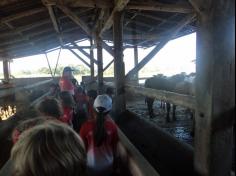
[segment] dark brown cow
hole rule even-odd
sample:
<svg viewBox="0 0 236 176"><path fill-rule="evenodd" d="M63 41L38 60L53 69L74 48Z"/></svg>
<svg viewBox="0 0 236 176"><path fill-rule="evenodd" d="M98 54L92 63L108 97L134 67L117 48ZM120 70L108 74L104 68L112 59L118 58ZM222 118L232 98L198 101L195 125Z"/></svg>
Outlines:
<svg viewBox="0 0 236 176"><path fill-rule="evenodd" d="M183 93L183 88L176 85L179 85L179 83L183 83L186 77L186 75L185 73L181 73L170 77L166 77L166 76L160 74L156 76L146 79L145 83L145 87L159 90L163 90L173 92L187 94L189 93ZM152 118L154 117L153 108L153 104L154 100L155 99L146 97L146 101L150 118ZM170 110L171 106L170 103L166 102L167 110L167 114L166 116L167 122L170 122ZM175 113L176 105L173 105L173 112L172 116L175 121L176 119Z"/></svg>

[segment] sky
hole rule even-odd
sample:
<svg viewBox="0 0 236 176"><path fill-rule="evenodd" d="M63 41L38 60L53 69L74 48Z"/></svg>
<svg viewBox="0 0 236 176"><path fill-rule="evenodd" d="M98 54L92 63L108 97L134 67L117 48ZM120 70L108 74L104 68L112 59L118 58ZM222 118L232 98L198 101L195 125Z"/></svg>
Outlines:
<svg viewBox="0 0 236 176"><path fill-rule="evenodd" d="M194 33L171 41L166 44L154 57L143 69L145 69L145 73L142 72L144 76L150 76L161 73L168 76L178 73L183 72L190 73L195 71L196 47L196 33ZM47 61L45 55L37 55L33 56L15 59L14 58L10 65L11 74L15 76L16 73L23 70L26 71L28 70L33 71L37 70L43 67L48 67ZM73 55L70 51L63 49L60 56L58 65L66 66L67 65L84 65L77 57ZM134 66L134 59L133 49L125 49L124 52L125 72L128 73ZM59 49L48 53L47 55L51 66L54 70L57 60ZM139 61L141 61L154 47L145 49L139 47ZM104 67L112 60L112 56L108 54L104 49L103 52L103 57ZM88 40L83 42L79 43L80 46L89 46ZM84 56L82 55L80 56L89 62L89 60ZM2 68L2 62L0 62L0 68ZM2 73L4 69L0 69L0 73ZM96 59L96 50L94 53ZM150 70L148 74L146 70Z"/></svg>

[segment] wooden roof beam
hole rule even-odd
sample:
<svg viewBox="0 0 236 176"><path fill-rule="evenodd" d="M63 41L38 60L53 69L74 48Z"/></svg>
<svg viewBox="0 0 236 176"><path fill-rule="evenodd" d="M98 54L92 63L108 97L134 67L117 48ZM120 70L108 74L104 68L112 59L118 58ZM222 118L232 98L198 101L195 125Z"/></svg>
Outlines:
<svg viewBox="0 0 236 176"><path fill-rule="evenodd" d="M58 21L55 14L54 10L55 4L57 2L55 2L51 4L46 0L41 0L43 4L47 7L52 23L54 28L56 32L61 45L62 47L63 45L63 41L61 36L61 32L59 26Z"/></svg>
<svg viewBox="0 0 236 176"><path fill-rule="evenodd" d="M56 18L53 8L53 6L47 6L50 17L53 24L53 26L57 34L60 35L60 32L59 25Z"/></svg>
<svg viewBox="0 0 236 176"><path fill-rule="evenodd" d="M72 7L83 7L100 8L112 8L113 6L113 1L109 0L61 0L62 4Z"/></svg>
<svg viewBox="0 0 236 176"><path fill-rule="evenodd" d="M130 13L135 15L136 13L137 16L141 16L152 19L156 21L166 22L167 23L175 24L178 22L171 20L167 20L169 19L164 18L149 14L145 13L138 12L134 10L132 11L127 11L127 13Z"/></svg>
<svg viewBox="0 0 236 176"><path fill-rule="evenodd" d="M104 24L100 32L99 31L99 36L103 36L102 35L106 30L110 29L113 24L113 18L114 14L118 11L122 11L126 6L128 4L129 0L117 0L116 4L110 16Z"/></svg>
<svg viewBox="0 0 236 176"><path fill-rule="evenodd" d="M19 0L10 0L12 1L6 0L1 0L0 2L0 6L4 6L9 4L11 3L15 3Z"/></svg>
<svg viewBox="0 0 236 176"><path fill-rule="evenodd" d="M49 13L50 17L53 24L53 26L57 34L57 36L60 42L61 46L63 46L63 41L61 35L61 33L57 19L53 9L53 6L48 6L50 5L47 6Z"/></svg>
<svg viewBox="0 0 236 176"><path fill-rule="evenodd" d="M96 22L94 26L94 31L95 33L98 28L99 28L100 22L105 16L106 11L104 8L100 10L99 15L98 17L95 17Z"/></svg>
<svg viewBox="0 0 236 176"><path fill-rule="evenodd" d="M143 4L143 3L138 4L138 3L134 4L131 4L127 5L126 9L138 10L151 11L167 12L178 13L192 13L194 12L191 6L182 5L176 4L167 4L157 3L156 5L152 3L148 4L148 3Z"/></svg>
<svg viewBox="0 0 236 176"><path fill-rule="evenodd" d="M39 49L35 46L34 42L30 41L28 37L25 36L20 32L17 33L19 34L21 39L24 40L31 45L31 48L35 49ZM11 30L14 30L14 26L13 26L7 21L2 22L7 25ZM9 41L11 41L10 39Z"/></svg>
<svg viewBox="0 0 236 176"><path fill-rule="evenodd" d="M80 46L76 47L72 46L64 46L61 48L66 49L75 49L79 48L82 49L91 49L91 46Z"/></svg>
<svg viewBox="0 0 236 176"><path fill-rule="evenodd" d="M19 27L9 31L0 33L0 38L7 37L9 36L18 34L19 32L23 32L27 30L29 30L33 28L38 27L42 25L44 25L50 23L50 21L48 20L43 20L41 21L40 21L36 23L30 24L25 26Z"/></svg>
<svg viewBox="0 0 236 176"><path fill-rule="evenodd" d="M80 19L76 14L77 13L75 13L65 6L63 5L58 5L57 3L57 7L61 10L73 21L78 25L85 31L88 36L91 36L91 30L87 25L87 24Z"/></svg>
<svg viewBox="0 0 236 176"><path fill-rule="evenodd" d="M133 22L134 23L137 25L142 26L146 28L152 29L153 27L153 26L140 21L132 21L132 19L129 23L129 24ZM126 20L128 20L127 17ZM127 23L127 25L128 25L128 24Z"/></svg>
<svg viewBox="0 0 236 176"><path fill-rule="evenodd" d="M167 4L152 2L144 2L146 3L140 2L133 2L131 1L126 7L126 9L140 10L157 11L167 12L182 13L192 13L193 11L193 9L188 4L184 5L180 4ZM65 6L74 7L81 7L100 8L110 8L114 7L114 5L113 1L109 0L95 0L97 1L91 0L60 0L61 4L61 5ZM48 0L46 1L55 2L55 0L54 0Z"/></svg>
<svg viewBox="0 0 236 176"><path fill-rule="evenodd" d="M45 29L37 32L31 33L27 35L22 35L22 34L18 37L11 40L6 40L8 41L2 42L1 41L0 46L9 45L19 42L23 42L29 40L35 41L35 42L42 39L42 38L53 37L51 36L56 36L56 34L54 33L40 37L40 39L31 39L34 37L41 34L42 35L44 33L48 32L52 32L53 30L53 28L48 28L50 29ZM78 27L73 27L75 28L69 28L71 29L64 30L62 34L66 35L64 36L66 37L62 36L61 35L62 39L68 37L72 36L70 34L68 35L63 33L67 33L72 31L78 29Z"/></svg>
<svg viewBox="0 0 236 176"><path fill-rule="evenodd" d="M2 23L11 21L22 18L28 16L42 12L46 10L46 8L44 7L39 7L41 8L37 8L22 12L12 15L11 15L7 17L2 18L0 21Z"/></svg>
<svg viewBox="0 0 236 176"><path fill-rule="evenodd" d="M88 58L93 60L94 63L98 64L98 62L95 58L91 58L90 55L91 54L89 54L81 48L74 42L72 42L73 46L77 49L84 55Z"/></svg>
<svg viewBox="0 0 236 176"><path fill-rule="evenodd" d="M88 63L74 51L71 49L68 50L70 51L79 59L86 65L90 68L90 64Z"/></svg>
<svg viewBox="0 0 236 176"><path fill-rule="evenodd" d="M154 29L158 29L159 28L166 23L166 21L162 21L162 22L155 27L154 27L144 33L147 34L147 32L150 32L154 30ZM171 20L171 19L176 17L178 14L175 14L171 16L166 20ZM137 45L143 44L151 40L146 40L141 42Z"/></svg>
<svg viewBox="0 0 236 176"><path fill-rule="evenodd" d="M162 39L158 45L140 62L139 63L136 67L129 71L129 72L126 76L127 79L129 79L141 69L157 54L169 41L171 39L176 35L177 35L180 30L195 18L196 15L194 14L190 14L182 20L179 24L169 31L169 35Z"/></svg>
<svg viewBox="0 0 236 176"><path fill-rule="evenodd" d="M188 0L194 9L198 14L204 14L204 12L200 9L205 9L202 7L200 7L200 5L198 1L194 0Z"/></svg>

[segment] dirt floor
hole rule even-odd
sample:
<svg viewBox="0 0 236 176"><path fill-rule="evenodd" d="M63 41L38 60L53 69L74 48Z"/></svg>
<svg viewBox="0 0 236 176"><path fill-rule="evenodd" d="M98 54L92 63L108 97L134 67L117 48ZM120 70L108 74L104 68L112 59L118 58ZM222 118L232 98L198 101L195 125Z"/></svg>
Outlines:
<svg viewBox="0 0 236 176"><path fill-rule="evenodd" d="M193 145L193 138L191 135L193 125L192 120L189 113L186 112L186 108L181 107L177 106L176 111L176 115L177 121L172 121L168 123L166 121L166 112L164 109L160 108L160 101L155 101L153 106L155 117L151 119L149 117L147 109L147 105L145 103L144 97L139 96L135 96L127 100L127 109L132 112L136 114L142 119L146 120L160 127L171 134L177 138L181 141L183 141L191 145Z"/></svg>

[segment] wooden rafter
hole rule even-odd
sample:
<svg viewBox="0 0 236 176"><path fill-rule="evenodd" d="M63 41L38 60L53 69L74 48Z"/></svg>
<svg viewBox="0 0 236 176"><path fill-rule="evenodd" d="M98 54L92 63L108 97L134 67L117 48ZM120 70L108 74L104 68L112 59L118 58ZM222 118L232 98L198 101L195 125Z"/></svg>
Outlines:
<svg viewBox="0 0 236 176"><path fill-rule="evenodd" d="M46 10L46 8L44 7L39 7L41 8L37 8L22 12L6 17L1 19L0 22L1 23L7 22L22 18L28 16L42 12Z"/></svg>
<svg viewBox="0 0 236 176"><path fill-rule="evenodd" d="M61 0L62 2L62 4L68 5L70 5L72 7L84 7L99 8L112 8L113 6L113 1L109 0L95 0L97 1L91 0L72 0L67 4L67 2L63 0Z"/></svg>
<svg viewBox="0 0 236 176"><path fill-rule="evenodd" d="M61 5L57 5L57 7L63 11L69 18L77 24L85 31L88 36L91 36L91 30L87 25L87 24L80 19L75 13L65 6Z"/></svg>
<svg viewBox="0 0 236 176"><path fill-rule="evenodd" d="M34 23L30 24L15 28L14 29L9 31L3 32L0 33L0 38L6 37L17 34L20 32L22 32L33 29L34 28L36 28L46 24L49 24L51 21L48 19L44 19L46 20L41 20ZM68 17L66 16L61 16L57 19L62 20L66 18Z"/></svg>
<svg viewBox="0 0 236 176"><path fill-rule="evenodd" d="M133 4L135 5L131 4L127 5L126 9L138 10L151 11L169 12L176 13L193 13L193 8L192 10L191 6L187 6L175 4L165 4L159 3L155 5L154 6L151 2L151 4L146 4L148 3L145 4L142 3L138 4Z"/></svg>
<svg viewBox="0 0 236 176"><path fill-rule="evenodd" d="M20 42L24 42L28 40L32 40L30 41L37 42L39 40L41 40L45 38L49 38L54 36L57 37L57 34L53 33L54 30L52 29L54 28L42 30L37 32L31 33L27 35L25 34L24 36L23 34L20 36L16 38L9 40L4 41L0 43L0 46L10 45L19 43ZM69 28L71 29L64 30L62 34L64 34L65 35L61 35L62 40L63 39L66 38L70 38L73 36L70 34L65 34L78 29L78 27L73 27L75 28ZM35 38L37 36L40 36L40 38L38 39L32 39ZM46 34L48 33L48 34L49 35L45 35L41 36L39 35ZM51 33L48 32L53 32Z"/></svg>
<svg viewBox="0 0 236 176"><path fill-rule="evenodd" d="M94 32L96 32L96 31L99 27L101 21L105 16L106 11L107 13L107 9L100 9L99 15L96 17L95 18L96 21L94 27Z"/></svg>
<svg viewBox="0 0 236 176"><path fill-rule="evenodd" d="M202 14L203 13L200 9L198 2L195 0L189 0L190 3L194 9L198 14Z"/></svg>
<svg viewBox="0 0 236 176"><path fill-rule="evenodd" d="M87 62L74 51L71 49L68 50L70 51L79 59L86 65L90 68L90 64Z"/></svg>
<svg viewBox="0 0 236 176"><path fill-rule="evenodd" d="M127 25L133 22L137 25L144 27L149 29L149 30L153 28L153 26L140 21L135 21L135 22L131 20L130 22L129 20L129 23ZM125 19L128 20L130 19Z"/></svg>
<svg viewBox="0 0 236 176"><path fill-rule="evenodd" d="M24 40L28 43L30 44L31 49L35 49L39 51L41 50L36 46L34 42L29 39L29 37L25 36L20 32L17 33L20 35L20 40ZM8 26L11 30L14 30L15 29L14 26L9 23L11 21L3 21L4 24ZM0 45L0 46L5 43L3 41ZM9 42L13 41L11 40L7 41Z"/></svg>
<svg viewBox="0 0 236 176"><path fill-rule="evenodd" d="M193 9L188 4L181 5L183 4L168 4L152 2L133 2L131 1L126 7L126 9L140 10L157 11L167 12L184 13L192 13L193 11ZM113 1L109 0L102 0L98 1L90 0L69 0L71 1L60 0L61 4L67 6L67 5L71 7L81 7L100 8L110 8L114 7L114 5Z"/></svg>
<svg viewBox="0 0 236 176"><path fill-rule="evenodd" d="M88 58L93 60L94 63L98 64L97 60L95 58L91 58L90 54L89 54L78 46L75 42L72 42L73 46L77 49L84 55Z"/></svg>
<svg viewBox="0 0 236 176"><path fill-rule="evenodd" d="M53 6L54 5L49 5L45 4L48 10L53 26L57 34L57 36L60 42L61 46L63 46L63 41L61 35L61 33L57 18L56 17L53 7L54 9L55 5Z"/></svg>
<svg viewBox="0 0 236 176"><path fill-rule="evenodd" d="M148 32L154 31L152 30L157 29L159 28L163 25L166 24L166 21L163 21L155 27L152 28L145 32L146 35ZM167 19L167 21L171 20L171 19L176 17L178 14L175 14L171 16ZM148 40L145 40L139 43L138 45L141 44L143 44L149 41L150 41L150 39L146 39ZM154 37L153 39L155 39Z"/></svg>
<svg viewBox="0 0 236 176"><path fill-rule="evenodd" d="M76 48L85 49L90 49L92 47L88 46L80 46L76 47L72 46L64 46L61 48L66 49L78 49Z"/></svg>
<svg viewBox="0 0 236 176"><path fill-rule="evenodd" d="M114 59L113 59L103 68L103 72L104 72L114 63Z"/></svg>
<svg viewBox="0 0 236 176"><path fill-rule="evenodd" d="M99 34L101 37L102 35L106 30L110 29L110 28L113 24L113 17L116 12L121 11L125 8L129 1L130 0L117 0L116 4L110 16L104 24Z"/></svg>
<svg viewBox="0 0 236 176"><path fill-rule="evenodd" d="M185 18L176 26L172 29L168 36L161 40L159 44L142 60L139 64L126 75L126 78L130 78L146 65L156 54L158 52L168 43L170 39L174 36L187 24L193 20L193 17L194 19L196 15L194 14L190 14Z"/></svg>
<svg viewBox="0 0 236 176"><path fill-rule="evenodd" d="M17 33L32 29L33 28L34 28L50 23L50 20L41 20L43 21L39 21L35 23L20 27L18 27L9 31L5 32L1 32L0 34L0 38L6 37L10 37L8 36L19 34Z"/></svg>
<svg viewBox="0 0 236 176"><path fill-rule="evenodd" d="M53 24L54 28L58 35L60 34L59 24L58 24L54 11L52 6L47 6L51 20Z"/></svg>
<svg viewBox="0 0 236 176"><path fill-rule="evenodd" d="M114 57L114 51L111 46L110 46L103 41L102 42L102 46L110 55Z"/></svg>

